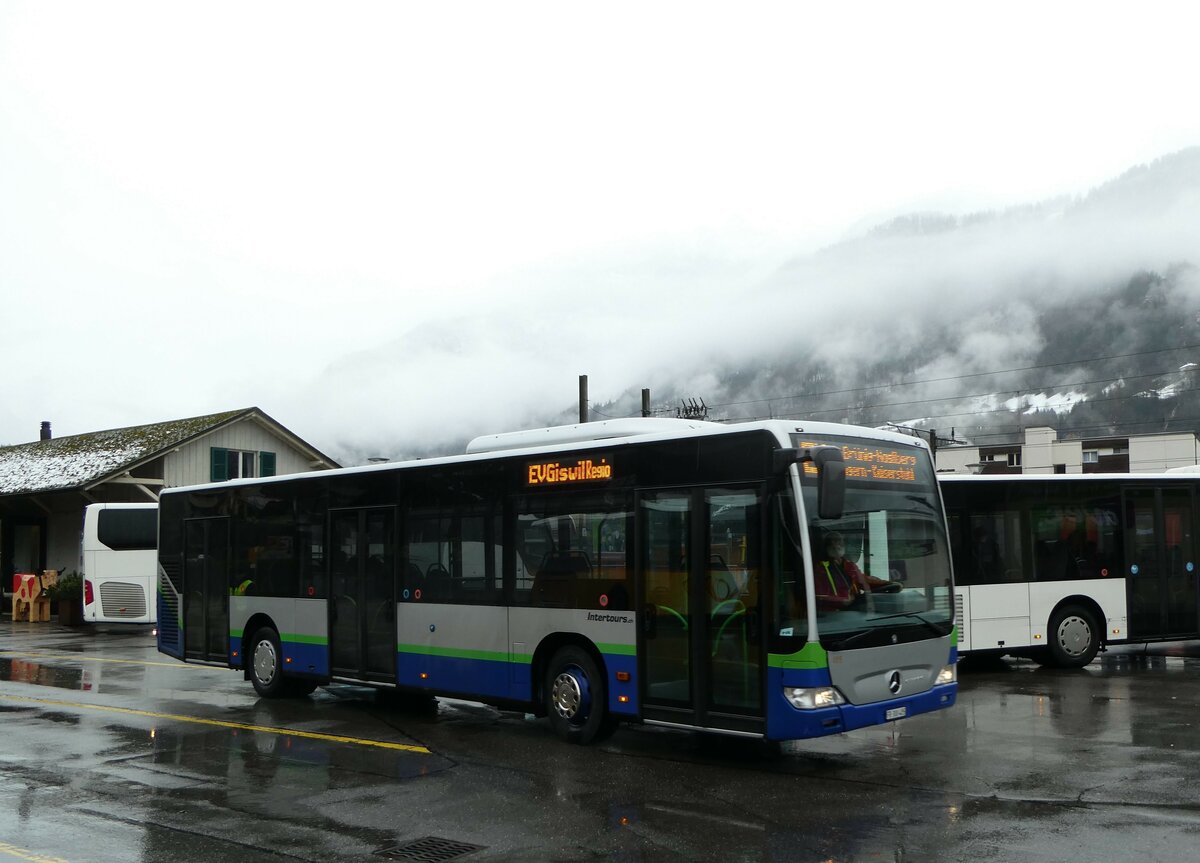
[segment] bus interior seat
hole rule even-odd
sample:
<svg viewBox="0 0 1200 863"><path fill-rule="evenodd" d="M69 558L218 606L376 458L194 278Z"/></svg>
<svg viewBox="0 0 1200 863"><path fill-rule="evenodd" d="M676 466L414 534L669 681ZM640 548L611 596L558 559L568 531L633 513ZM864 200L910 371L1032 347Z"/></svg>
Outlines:
<svg viewBox="0 0 1200 863"><path fill-rule="evenodd" d="M573 607L576 603L576 580L587 579L591 577L591 564L586 554L578 550L556 550L548 553L543 560L534 579L532 591L532 600L535 605L545 605L557 607Z"/></svg>
<svg viewBox="0 0 1200 863"><path fill-rule="evenodd" d="M450 571L442 564L434 562L427 568L424 579L426 599L432 601L438 601L449 600L452 595L452 584Z"/></svg>

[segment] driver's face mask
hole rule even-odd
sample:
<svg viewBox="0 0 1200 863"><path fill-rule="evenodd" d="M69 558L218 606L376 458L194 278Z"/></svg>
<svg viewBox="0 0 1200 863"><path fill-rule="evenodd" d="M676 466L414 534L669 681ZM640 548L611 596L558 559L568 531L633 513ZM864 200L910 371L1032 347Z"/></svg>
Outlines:
<svg viewBox="0 0 1200 863"><path fill-rule="evenodd" d="M844 546L839 544L831 545L830 551L832 556L838 558L844 556Z"/></svg>

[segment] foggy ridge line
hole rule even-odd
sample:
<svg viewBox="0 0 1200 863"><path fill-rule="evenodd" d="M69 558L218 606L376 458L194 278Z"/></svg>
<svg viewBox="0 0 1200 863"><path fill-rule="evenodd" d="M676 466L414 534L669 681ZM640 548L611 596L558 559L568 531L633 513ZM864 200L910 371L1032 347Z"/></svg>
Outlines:
<svg viewBox="0 0 1200 863"><path fill-rule="evenodd" d="M715 404L710 404L709 408L722 408L821 396L836 395L907 386L964 380L970 378L1006 374L1071 365L1078 365L1116 359L1122 359L1181 350L1200 349L1200 343L1160 349L1066 361L938 378L924 379L835 390L791 395L783 395L767 398ZM1174 369L1158 374L1167 374L1178 370Z"/></svg>
<svg viewBox="0 0 1200 863"><path fill-rule="evenodd" d="M1061 389L1136 380L1143 378L1155 378L1177 373L1177 368L1172 370L1111 378L1067 383L1035 384L1015 389L1004 389L992 392L942 396L898 402L814 409L805 413L812 414L860 411L879 408L900 407L930 403L954 401L975 398L997 397L1013 394L1009 397L1020 398L1022 393L1029 394L1039 394L1046 389ZM1088 398L1083 400L1091 404L1146 397L1135 393L1127 396L1104 398ZM979 415L987 413L1006 412L1004 408L972 411L971 415ZM960 414L945 414L933 418L952 417Z"/></svg>

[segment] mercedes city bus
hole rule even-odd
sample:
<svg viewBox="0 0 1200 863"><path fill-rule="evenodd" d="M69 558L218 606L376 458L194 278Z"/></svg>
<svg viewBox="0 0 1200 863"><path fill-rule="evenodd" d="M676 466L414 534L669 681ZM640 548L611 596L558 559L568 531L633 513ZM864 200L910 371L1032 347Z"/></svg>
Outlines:
<svg viewBox="0 0 1200 863"><path fill-rule="evenodd" d="M772 421L729 425L647 417L478 437L464 455L164 490L160 500L158 649L181 660L240 669L262 697L303 695L324 684L346 682L478 701L546 716L556 733L572 743L602 739L622 720L783 741L832 734L949 707L957 694L952 574L943 509L928 447L915 438L850 426ZM829 533L839 532L857 566L886 589L866 593L833 610L819 603L814 565Z"/></svg>

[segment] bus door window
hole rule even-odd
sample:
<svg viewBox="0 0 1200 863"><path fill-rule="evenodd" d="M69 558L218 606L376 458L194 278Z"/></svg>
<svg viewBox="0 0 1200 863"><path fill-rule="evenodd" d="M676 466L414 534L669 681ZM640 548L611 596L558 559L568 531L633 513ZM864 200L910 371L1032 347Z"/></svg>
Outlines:
<svg viewBox="0 0 1200 863"><path fill-rule="evenodd" d="M645 678L648 698L657 702L690 707L692 702L692 674L690 630L694 628L689 593L688 573L690 565L691 530L691 496L686 493L663 493L644 494L640 502L642 536L641 569L643 577Z"/></svg>
<svg viewBox="0 0 1200 863"><path fill-rule="evenodd" d="M706 492L709 537L707 576L707 593L712 664L711 681L711 699L713 706L756 708L760 702L760 620L759 597L761 508L759 495L752 491L714 491Z"/></svg>

